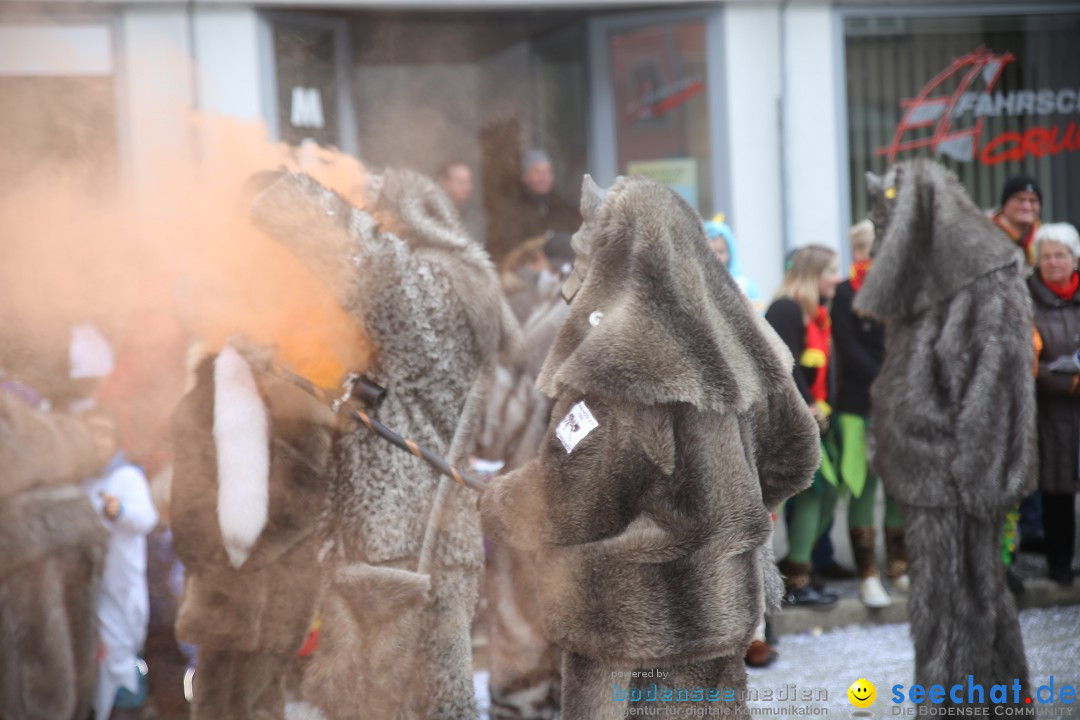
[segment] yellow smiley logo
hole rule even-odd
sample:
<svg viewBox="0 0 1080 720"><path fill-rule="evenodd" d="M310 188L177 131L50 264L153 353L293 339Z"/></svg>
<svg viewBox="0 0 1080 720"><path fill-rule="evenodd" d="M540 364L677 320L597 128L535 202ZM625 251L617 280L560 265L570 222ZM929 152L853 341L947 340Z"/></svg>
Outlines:
<svg viewBox="0 0 1080 720"><path fill-rule="evenodd" d="M855 707L862 708L866 708L873 704L876 698L876 690L875 686L864 678L860 678L848 688L848 696L850 701Z"/></svg>

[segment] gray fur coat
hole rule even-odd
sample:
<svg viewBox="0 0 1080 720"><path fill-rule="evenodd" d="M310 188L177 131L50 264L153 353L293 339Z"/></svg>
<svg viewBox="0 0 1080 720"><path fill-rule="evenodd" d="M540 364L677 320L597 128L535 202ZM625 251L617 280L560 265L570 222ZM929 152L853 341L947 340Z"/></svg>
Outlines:
<svg viewBox="0 0 1080 720"><path fill-rule="evenodd" d="M872 391L872 425L876 443L876 466L890 495L908 505L924 507L960 507L974 516L990 519L1032 490L1036 477L1034 367L1031 302L1016 260L1016 249L966 195L955 176L936 162L917 160L896 165L883 179L874 207L878 225L888 227L875 241L873 265L855 302L855 309L886 321L886 357Z"/></svg>
<svg viewBox="0 0 1080 720"><path fill-rule="evenodd" d="M535 461L495 481L482 498L484 528L493 541L537 551L540 601L548 634L564 649L608 663L690 663L719 656L742 657L768 597L779 590L774 568L760 559L770 533L769 510L808 484L818 461L818 432L791 378L792 358L711 254L697 213L661 185L639 178L619 179L602 203L583 198L584 226L574 240L579 257L575 272L588 268L538 380L540 389L555 400L552 421ZM597 424L590 431L583 405Z"/></svg>
<svg viewBox="0 0 1080 720"><path fill-rule="evenodd" d="M354 717L362 697L365 717L454 718L474 716L469 633L484 556L474 493L438 475L421 460L373 436L363 427L348 427L335 442L329 493L322 520L327 540L322 554L331 578L323 607L323 641L304 679L311 701L332 718ZM467 238L448 199L428 179L411 172L391 170L370 178L368 209L359 211L305 175L285 175L275 180L254 198L252 214L257 225L283 243L323 281L374 342L377 357L367 374L386 389L385 399L375 414L387 426L461 466L472 448L484 393L499 353L514 351L519 343L517 325L503 299L492 264L483 249Z"/></svg>

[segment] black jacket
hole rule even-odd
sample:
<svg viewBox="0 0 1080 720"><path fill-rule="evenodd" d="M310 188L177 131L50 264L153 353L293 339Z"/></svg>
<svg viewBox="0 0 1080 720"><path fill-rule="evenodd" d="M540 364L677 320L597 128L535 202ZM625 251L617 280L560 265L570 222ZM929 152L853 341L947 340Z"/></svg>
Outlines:
<svg viewBox="0 0 1080 720"><path fill-rule="evenodd" d="M795 383L801 395L808 405L813 405L815 401L810 391L820 369L801 365L799 361L805 350L806 338L806 326L801 308L795 300L782 296L772 303L767 310L765 318L788 348L795 361L793 372Z"/></svg>
<svg viewBox="0 0 1080 720"><path fill-rule="evenodd" d="M849 279L838 286L831 310L833 350L837 373L836 377L835 411L867 416L870 410L870 386L877 375L884 358L884 325L872 319L856 315L852 308L855 292Z"/></svg>

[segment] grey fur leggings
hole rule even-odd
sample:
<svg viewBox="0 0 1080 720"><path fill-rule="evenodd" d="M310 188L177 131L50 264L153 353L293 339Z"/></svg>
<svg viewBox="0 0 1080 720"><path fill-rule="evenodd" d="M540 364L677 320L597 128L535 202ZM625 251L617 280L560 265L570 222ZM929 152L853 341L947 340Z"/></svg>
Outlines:
<svg viewBox="0 0 1080 720"><path fill-rule="evenodd" d="M905 512L905 541L908 551L912 585L908 605L916 661L915 680L923 686L942 685L947 693L952 685L963 684L966 702L969 675L986 689L985 704L991 703L989 695L992 684L1009 685L1008 701L1012 702L1014 678L1021 682L1020 704L1024 703L1028 689L1028 670L1014 600L1006 586L999 550L1004 516L985 519L966 514L961 508L921 508L907 505ZM947 696L944 704L952 704Z"/></svg>

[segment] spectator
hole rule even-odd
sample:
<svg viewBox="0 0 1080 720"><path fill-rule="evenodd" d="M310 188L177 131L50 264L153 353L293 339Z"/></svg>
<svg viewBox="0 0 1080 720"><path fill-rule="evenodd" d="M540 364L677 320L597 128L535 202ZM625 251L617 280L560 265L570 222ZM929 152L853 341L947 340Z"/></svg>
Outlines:
<svg viewBox="0 0 1080 720"><path fill-rule="evenodd" d="M492 222L488 239L492 256L498 261L526 239L545 235L547 231L575 232L581 224L580 216L575 208L560 197L555 190L551 159L544 150L534 149L525 153L522 162L519 188L511 193Z"/></svg>
<svg viewBox="0 0 1080 720"><path fill-rule="evenodd" d="M1012 176L1005 182L1002 192L1000 209L990 217L993 221L1023 253L1026 265L1030 267L1035 261L1033 238L1040 226L1041 190L1035 180L1028 176ZM1043 532L1041 524L1041 496L1035 491L1007 513L1001 548L1002 559L1008 568L1006 577L1010 589L1015 593L1023 592L1023 583L1011 568L1015 555L1018 524L1020 529L1021 550L1038 553L1043 550Z"/></svg>
<svg viewBox="0 0 1080 720"><path fill-rule="evenodd" d="M839 475L851 493L848 509L848 525L859 582L859 595L864 604L873 608L886 607L892 602L881 582L875 555L874 509L878 480L867 461L867 431L870 408L870 387L880 369L884 354L884 326L873 319L856 315L851 306L871 265L870 251L874 236L873 224L867 219L851 228L849 235L853 260L849 279L838 285L831 312L837 370L836 421L833 428L839 451ZM906 561L903 550L903 512L898 503L886 493L885 533L888 562L887 573L894 586L903 591L907 590Z"/></svg>
<svg viewBox="0 0 1080 720"><path fill-rule="evenodd" d="M1066 223L1044 225L1035 235L1036 269L1027 282L1032 296L1039 350L1036 381L1039 455L1039 488L1043 496L1042 515L1049 578L1060 584L1071 585L1074 577L1072 566L1075 538L1075 495L1078 489L1080 441L1080 367L1077 363L1077 354L1080 350L1080 278L1076 269L1080 251L1080 238L1075 227Z"/></svg>
<svg viewBox="0 0 1080 720"><path fill-rule="evenodd" d="M796 251L780 288L765 317L788 347L795 359L794 377L796 385L818 423L823 435L829 425L828 382L831 347L831 326L828 309L839 282L838 257L832 249L818 245L810 245ZM838 496L837 480L830 461L823 449L821 464L812 485L791 499L792 512L788 526L789 552L780 565L785 576L786 602L792 605L826 606L837 602L836 594L819 591L811 584L811 553L814 545L830 522Z"/></svg>
<svg viewBox="0 0 1080 720"><path fill-rule="evenodd" d="M484 244L484 222L483 215L474 201L474 192L475 188L473 172L469 164L459 159L452 159L442 164L436 173L436 181L453 203L466 230L471 238L481 244Z"/></svg>
<svg viewBox="0 0 1080 720"><path fill-rule="evenodd" d="M86 416L92 432L98 460L106 466L100 474L83 482L82 488L109 531L103 576L97 603L97 613L104 656L99 670L97 692L94 705L96 719L107 720L113 716L114 703L120 716L124 709L138 709L146 696L146 682L138 668L139 655L145 642L149 617L146 537L156 526L158 518L146 476L140 468L129 463L118 445L118 426L112 416L100 410L91 410Z"/></svg>
<svg viewBox="0 0 1080 720"><path fill-rule="evenodd" d="M1033 178L1026 176L1013 176L1008 179L1003 187L1000 207L991 217L994 223L1023 251L1026 264L1031 267L1035 261L1033 238L1040 225L1039 215L1041 207L1042 196L1040 188Z"/></svg>
<svg viewBox="0 0 1080 720"><path fill-rule="evenodd" d="M737 256L737 246L734 234L730 227L723 220L723 213L714 217L712 221L705 222L705 230L712 249L721 263L728 271L744 294L749 298L756 308L764 307L760 301L760 294L755 282L742 272Z"/></svg>

